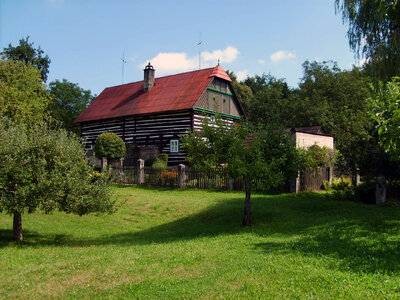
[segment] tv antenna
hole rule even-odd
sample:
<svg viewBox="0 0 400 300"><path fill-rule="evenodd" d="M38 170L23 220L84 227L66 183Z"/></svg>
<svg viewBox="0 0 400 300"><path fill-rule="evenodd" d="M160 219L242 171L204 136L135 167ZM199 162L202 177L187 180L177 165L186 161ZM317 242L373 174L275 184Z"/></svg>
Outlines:
<svg viewBox="0 0 400 300"><path fill-rule="evenodd" d="M124 82L124 64L128 63L127 62L124 57L124 52L123 50L123 55L121 59L122 63L122 85Z"/></svg>
<svg viewBox="0 0 400 300"><path fill-rule="evenodd" d="M199 71L201 68L201 46L202 42L201 37L201 33L200 31L199 38L199 42L197 44L199 47Z"/></svg>

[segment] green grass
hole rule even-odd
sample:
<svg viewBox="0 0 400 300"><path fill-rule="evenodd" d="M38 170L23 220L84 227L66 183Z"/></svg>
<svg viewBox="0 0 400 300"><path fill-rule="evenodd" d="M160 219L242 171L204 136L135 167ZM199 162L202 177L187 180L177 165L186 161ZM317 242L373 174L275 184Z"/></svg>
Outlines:
<svg viewBox="0 0 400 300"><path fill-rule="evenodd" d="M253 226L245 228L241 227L244 194L239 192L216 192L193 190L161 190L132 187L115 187L116 194L122 204L114 215L80 217L61 213L46 215L39 213L23 216L24 243L18 245L12 241L12 217L0 213L0 298L40 299L45 298L125 298L151 299L182 298L192 299L203 298L251 299L268 298L332 299L345 298L363 299L372 298L400 298L400 209L396 207L379 208L356 203L334 201L324 193L305 193L297 195L253 195Z"/></svg>

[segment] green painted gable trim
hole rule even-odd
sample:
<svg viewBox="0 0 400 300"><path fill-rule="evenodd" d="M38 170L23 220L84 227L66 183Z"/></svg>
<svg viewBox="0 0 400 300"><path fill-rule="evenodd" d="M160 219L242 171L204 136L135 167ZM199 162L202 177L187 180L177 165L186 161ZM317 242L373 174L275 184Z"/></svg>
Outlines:
<svg viewBox="0 0 400 300"><path fill-rule="evenodd" d="M193 110L196 111L205 112L205 113L221 115L221 116L240 120L241 118L241 117L228 114L224 113L221 113L211 110L198 107L193 107Z"/></svg>
<svg viewBox="0 0 400 300"><path fill-rule="evenodd" d="M207 87L207 90L209 90L213 92L218 93L223 95L227 95L228 96L233 97L233 94L221 91L213 88Z"/></svg>

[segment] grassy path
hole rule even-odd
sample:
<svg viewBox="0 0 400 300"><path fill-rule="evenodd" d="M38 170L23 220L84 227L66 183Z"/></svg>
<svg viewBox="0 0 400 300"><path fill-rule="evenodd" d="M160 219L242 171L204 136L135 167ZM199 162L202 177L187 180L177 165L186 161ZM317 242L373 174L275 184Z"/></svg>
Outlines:
<svg viewBox="0 0 400 300"><path fill-rule="evenodd" d="M21 246L11 241L12 217L0 213L0 298L40 299L47 298L136 298L141 299L180 298L191 299L206 298L249 299L270 298L332 299L345 298L400 298L400 209L396 207L377 208L356 203L334 201L324 194L274 195L255 194L253 198L253 226L246 228L240 227L243 210L244 194L239 192L216 192L192 190L161 190L132 187L114 187L121 204L117 213L112 215L79 217L62 213L47 215L39 213L23 216L24 242Z"/></svg>

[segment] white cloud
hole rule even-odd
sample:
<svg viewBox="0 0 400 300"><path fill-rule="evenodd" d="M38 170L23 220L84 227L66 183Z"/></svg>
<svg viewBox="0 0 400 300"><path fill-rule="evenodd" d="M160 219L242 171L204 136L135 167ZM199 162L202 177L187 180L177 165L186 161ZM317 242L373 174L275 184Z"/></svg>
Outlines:
<svg viewBox="0 0 400 300"><path fill-rule="evenodd" d="M265 60L261 59L260 59L256 61L260 64L264 64L267 62Z"/></svg>
<svg viewBox="0 0 400 300"><path fill-rule="evenodd" d="M238 49L234 47L230 46L229 46L224 50L215 50L212 52L208 52L206 51L201 53L201 57L204 61L208 62L212 62L213 60L216 64L219 58L220 62L221 63L229 63L235 60L236 60L237 57L239 53Z"/></svg>
<svg viewBox="0 0 400 300"><path fill-rule="evenodd" d="M242 81L244 80L250 75L248 70L241 70L243 71L238 71L236 74L237 79L238 81Z"/></svg>
<svg viewBox="0 0 400 300"><path fill-rule="evenodd" d="M273 62L278 62L283 60L292 59L296 57L296 55L294 51L291 51L282 50L275 52L270 56L270 60Z"/></svg>
<svg viewBox="0 0 400 300"><path fill-rule="evenodd" d="M193 56L188 56L185 52L177 53L165 53L161 52L154 57L139 65L138 68L144 68L149 61L153 65L156 70L158 76L188 71L198 69L199 63L199 59L197 55ZM237 59L237 56L239 52L235 47L229 46L224 50L215 50L211 52L206 51L201 53L201 67L203 68L217 65L218 59L220 60L220 63L229 63Z"/></svg>

